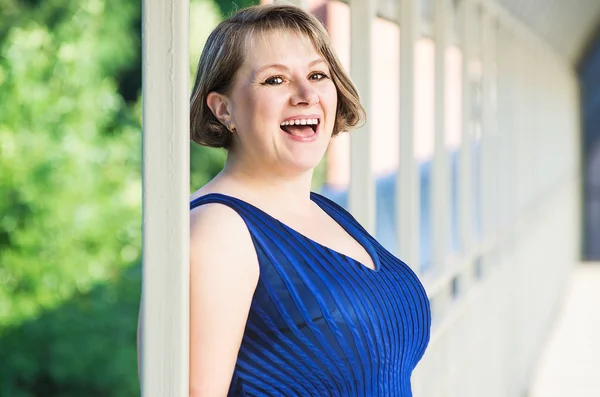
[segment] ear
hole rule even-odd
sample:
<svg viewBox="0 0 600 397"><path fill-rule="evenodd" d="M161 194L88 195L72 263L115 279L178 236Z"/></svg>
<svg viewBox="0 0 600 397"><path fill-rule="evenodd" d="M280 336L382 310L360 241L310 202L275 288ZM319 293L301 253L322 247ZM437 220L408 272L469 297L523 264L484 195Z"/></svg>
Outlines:
<svg viewBox="0 0 600 397"><path fill-rule="evenodd" d="M214 116L225 126L229 126L233 122L232 118L231 109L231 104L229 98L226 96L213 91L208 94L206 99L208 107L210 108Z"/></svg>

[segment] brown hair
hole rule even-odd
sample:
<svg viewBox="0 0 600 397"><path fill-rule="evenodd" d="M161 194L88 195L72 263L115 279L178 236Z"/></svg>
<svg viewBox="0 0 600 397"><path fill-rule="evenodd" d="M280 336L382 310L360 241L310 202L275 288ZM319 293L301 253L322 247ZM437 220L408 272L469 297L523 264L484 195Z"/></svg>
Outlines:
<svg viewBox="0 0 600 397"><path fill-rule="evenodd" d="M320 21L313 15L295 6L282 4L269 4L252 6L241 10L219 24L209 36L200 57L190 105L190 135L192 140L201 145L228 149L232 142L231 132L215 117L207 104L207 96L210 92L229 93L236 73L243 63L248 38L252 39L255 33L264 33L276 30L287 30L309 38L318 53L323 56L329 65L332 79L336 87L338 99L333 135L349 130L366 118L364 109L360 103L358 92L331 48L328 35Z"/></svg>

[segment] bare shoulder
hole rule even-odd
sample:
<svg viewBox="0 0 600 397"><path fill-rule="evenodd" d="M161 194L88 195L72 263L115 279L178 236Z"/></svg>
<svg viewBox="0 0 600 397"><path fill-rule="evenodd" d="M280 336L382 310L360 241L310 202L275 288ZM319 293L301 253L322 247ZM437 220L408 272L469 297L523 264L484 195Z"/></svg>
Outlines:
<svg viewBox="0 0 600 397"><path fill-rule="evenodd" d="M252 239L246 223L236 211L226 205L218 203L208 203L190 210L190 250L192 262L203 266L211 263L239 267L255 273L258 277L258 263Z"/></svg>
<svg viewBox="0 0 600 397"><path fill-rule="evenodd" d="M192 264L200 265L219 264L222 270L230 266L237 267L237 271L242 271L247 276L253 276L248 279L258 281L258 262L250 233L244 219L232 208L222 203L207 203L194 208L190 213L190 237ZM231 188L226 180L214 179L190 196L190 202L200 197L213 193L219 193L227 195Z"/></svg>

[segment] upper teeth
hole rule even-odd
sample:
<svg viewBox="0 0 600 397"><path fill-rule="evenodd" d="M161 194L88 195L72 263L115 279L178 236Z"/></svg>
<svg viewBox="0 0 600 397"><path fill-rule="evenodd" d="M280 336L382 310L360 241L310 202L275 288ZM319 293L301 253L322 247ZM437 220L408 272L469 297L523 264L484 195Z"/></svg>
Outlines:
<svg viewBox="0 0 600 397"><path fill-rule="evenodd" d="M318 123L318 119L316 118L312 118L314 119L300 119L285 121L281 123L282 126L289 125L317 125Z"/></svg>

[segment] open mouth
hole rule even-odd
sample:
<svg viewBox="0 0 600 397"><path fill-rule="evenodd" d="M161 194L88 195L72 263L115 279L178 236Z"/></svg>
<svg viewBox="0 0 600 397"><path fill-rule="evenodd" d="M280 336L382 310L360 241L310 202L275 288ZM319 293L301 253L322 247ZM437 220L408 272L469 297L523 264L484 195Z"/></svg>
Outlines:
<svg viewBox="0 0 600 397"><path fill-rule="evenodd" d="M288 134L297 137L303 138L307 138L312 136L316 133L320 120L317 118L310 118L308 119L301 119L284 121L280 126L281 129Z"/></svg>

